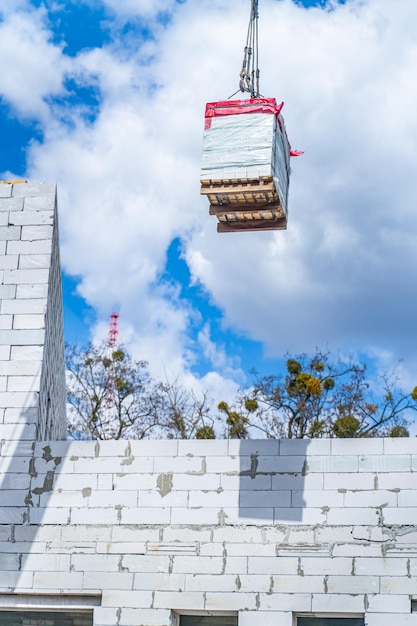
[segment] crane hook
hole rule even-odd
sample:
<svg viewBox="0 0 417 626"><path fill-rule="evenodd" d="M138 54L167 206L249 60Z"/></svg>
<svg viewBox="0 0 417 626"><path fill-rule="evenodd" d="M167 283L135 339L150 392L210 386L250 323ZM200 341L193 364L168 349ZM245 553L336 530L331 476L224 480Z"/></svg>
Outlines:
<svg viewBox="0 0 417 626"><path fill-rule="evenodd" d="M260 76L258 54L258 20L259 16L258 7L258 0L251 0L251 8L250 17L241 71L240 73L239 88L241 92L249 93L252 98L260 97L259 86L259 78Z"/></svg>

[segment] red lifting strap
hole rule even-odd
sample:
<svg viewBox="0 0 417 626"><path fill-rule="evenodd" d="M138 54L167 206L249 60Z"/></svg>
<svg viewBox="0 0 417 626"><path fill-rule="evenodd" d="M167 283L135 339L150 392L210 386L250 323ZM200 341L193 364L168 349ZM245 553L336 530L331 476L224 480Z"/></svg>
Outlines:
<svg viewBox="0 0 417 626"><path fill-rule="evenodd" d="M214 102L206 104L205 119L209 118L221 116L242 114L255 113L270 113L278 116L284 106L283 102L277 105L275 98L251 98L251 99Z"/></svg>

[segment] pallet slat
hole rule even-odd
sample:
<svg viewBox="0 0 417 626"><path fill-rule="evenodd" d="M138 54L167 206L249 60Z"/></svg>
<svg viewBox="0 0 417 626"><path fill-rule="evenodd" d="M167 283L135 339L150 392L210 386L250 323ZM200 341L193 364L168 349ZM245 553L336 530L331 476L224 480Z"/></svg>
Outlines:
<svg viewBox="0 0 417 626"><path fill-rule="evenodd" d="M229 220L265 219L279 219L285 217L285 213L281 205L279 204L271 205L267 204L262 207L255 207L244 205L231 206L225 207L223 206L211 205L209 209L209 214L217 216L220 219L225 216Z"/></svg>
<svg viewBox="0 0 417 626"><path fill-rule="evenodd" d="M223 206L221 205L240 204L256 204L269 202L270 203L275 203L279 201L279 195L275 192L271 192L267 194L263 193L245 194L237 193L227 195L219 194L211 194L207 195L209 202L216 205Z"/></svg>
<svg viewBox="0 0 417 626"><path fill-rule="evenodd" d="M236 232L251 232L269 230L285 230L287 227L287 218L282 218L279 220L254 220L246 222L235 222L231 223L227 222L219 222L217 225L217 233Z"/></svg>
<svg viewBox="0 0 417 626"><path fill-rule="evenodd" d="M211 205L232 205L239 204L243 205L265 203L275 203L279 202L279 198L272 176L265 177L242 179L202 180L200 193L207 196Z"/></svg>
<svg viewBox="0 0 417 626"><path fill-rule="evenodd" d="M269 183L271 184L261 186L251 185L245 185L241 184L231 185L213 186L201 187L201 195L218 194L232 194L237 192L237 190L241 189L243 193L258 193L275 192L275 186L273 182Z"/></svg>
<svg viewBox="0 0 417 626"><path fill-rule="evenodd" d="M273 184L273 180L272 176L259 176L261 177L239 178L217 179L204 179L200 181L202 188L211 187L224 187L233 186L231 187L240 186L262 186L269 185Z"/></svg>

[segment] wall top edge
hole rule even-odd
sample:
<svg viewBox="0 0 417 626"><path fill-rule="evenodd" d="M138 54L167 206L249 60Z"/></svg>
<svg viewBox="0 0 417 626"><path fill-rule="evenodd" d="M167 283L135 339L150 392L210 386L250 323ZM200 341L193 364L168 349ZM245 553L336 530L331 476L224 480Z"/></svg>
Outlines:
<svg viewBox="0 0 417 626"><path fill-rule="evenodd" d="M54 182L42 182L33 183L25 181L17 181L11 180L9 181L0 181L0 199L5 200L13 198L33 197L51 195L56 196L57 190L57 184Z"/></svg>
<svg viewBox="0 0 417 626"><path fill-rule="evenodd" d="M417 438L344 439L290 440L286 439L276 440L228 440L224 439L210 440L119 440L105 441L83 440L43 441L32 442L6 439L2 434L2 428L0 424L0 456L27 456L30 448L38 456L48 455L59 456L101 457L158 456L260 456L326 456L417 455Z"/></svg>

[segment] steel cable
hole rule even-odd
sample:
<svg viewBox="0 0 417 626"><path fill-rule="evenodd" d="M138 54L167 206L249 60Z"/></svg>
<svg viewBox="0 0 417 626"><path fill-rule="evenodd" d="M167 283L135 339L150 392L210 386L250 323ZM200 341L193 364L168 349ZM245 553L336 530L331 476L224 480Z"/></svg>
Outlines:
<svg viewBox="0 0 417 626"><path fill-rule="evenodd" d="M241 92L246 92L250 94L252 98L259 97L259 78L260 74L258 65L259 61L258 38L258 0L251 0L251 10L243 61L240 75L239 88Z"/></svg>

